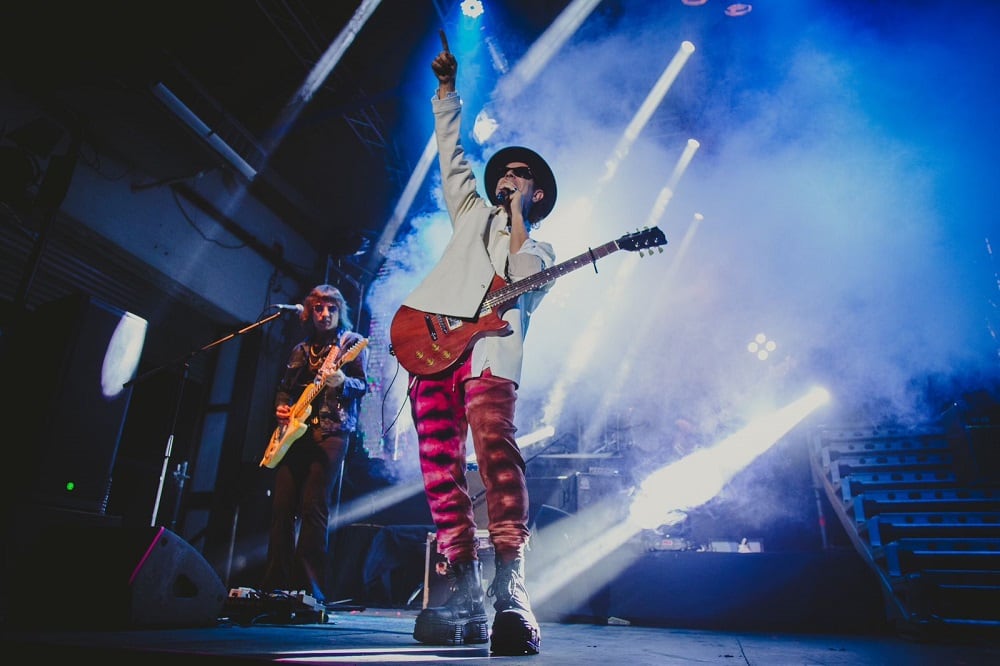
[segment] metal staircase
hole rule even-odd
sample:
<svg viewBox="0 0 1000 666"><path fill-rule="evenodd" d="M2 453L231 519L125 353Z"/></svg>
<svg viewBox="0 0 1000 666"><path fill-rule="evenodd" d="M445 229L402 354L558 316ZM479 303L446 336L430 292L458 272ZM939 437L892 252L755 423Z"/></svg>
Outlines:
<svg viewBox="0 0 1000 666"><path fill-rule="evenodd" d="M810 436L810 459L815 482L824 492L853 544L881 581L888 621L902 634L919 637L972 633L994 636L1000 633L1000 426L990 418L972 418L966 405L956 403L939 422L920 428L818 427Z"/></svg>

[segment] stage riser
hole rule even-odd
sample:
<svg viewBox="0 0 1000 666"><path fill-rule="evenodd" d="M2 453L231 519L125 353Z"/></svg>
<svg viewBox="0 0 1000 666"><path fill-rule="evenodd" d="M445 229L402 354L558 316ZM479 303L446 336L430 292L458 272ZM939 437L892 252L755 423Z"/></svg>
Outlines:
<svg viewBox="0 0 1000 666"><path fill-rule="evenodd" d="M565 589L534 609L541 619L549 621L622 619L636 625L719 630L822 632L876 632L886 630L886 615L878 581L854 551L822 551L798 553L750 553L650 552L641 555L600 591L583 600L580 589ZM585 586L588 577L585 573L580 579Z"/></svg>

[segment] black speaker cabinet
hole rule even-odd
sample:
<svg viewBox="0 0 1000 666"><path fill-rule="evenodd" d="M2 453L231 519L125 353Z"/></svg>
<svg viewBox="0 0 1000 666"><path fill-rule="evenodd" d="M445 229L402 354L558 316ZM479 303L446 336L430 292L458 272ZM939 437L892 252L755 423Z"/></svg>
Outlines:
<svg viewBox="0 0 1000 666"><path fill-rule="evenodd" d="M55 625L71 628L141 628L195 626L210 626L216 623L225 603L227 591L221 578L199 552L178 535L163 527L126 528L111 526L54 526L41 534L18 566L9 618L13 623Z"/></svg>
<svg viewBox="0 0 1000 666"><path fill-rule="evenodd" d="M620 507L628 502L626 495L627 488L624 478L617 473L601 474L577 473L575 477L575 483L576 511L583 511L589 507L602 503L612 503Z"/></svg>
<svg viewBox="0 0 1000 666"><path fill-rule="evenodd" d="M544 506L553 507L559 510L569 512L575 511L574 489L574 478L568 476L546 477L535 477L527 476L526 481L529 497L529 522L533 521L540 509ZM476 465L470 465L467 475L470 494L473 499L474 514L477 527L485 529L489 523L485 488Z"/></svg>
<svg viewBox="0 0 1000 666"><path fill-rule="evenodd" d="M576 511L576 504L574 494L574 485L575 479L571 476L555 476L553 477L530 477L526 479L530 500L530 517L532 521L542 507L546 506L572 513Z"/></svg>
<svg viewBox="0 0 1000 666"><path fill-rule="evenodd" d="M106 509L115 459L132 389L124 385L134 377L145 340L147 321L81 293L41 305L16 327L4 353L4 367L12 387L11 408L17 448L13 450L19 471L17 502L28 500L49 506L100 513Z"/></svg>

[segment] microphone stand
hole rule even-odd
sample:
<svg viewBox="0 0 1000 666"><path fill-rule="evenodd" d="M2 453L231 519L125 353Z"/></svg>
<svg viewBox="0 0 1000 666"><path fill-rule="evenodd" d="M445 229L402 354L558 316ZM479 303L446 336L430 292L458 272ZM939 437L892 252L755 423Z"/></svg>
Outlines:
<svg viewBox="0 0 1000 666"><path fill-rule="evenodd" d="M200 348L174 360L148 371L124 384L125 388L141 382L171 367L183 364L177 397L166 443L163 461L150 522L150 526L155 527L171 457L174 440L174 433L177 426L184 390L190 367L190 360L199 354L206 352L236 337L258 328L281 316L284 310L278 311L243 328L228 334Z"/></svg>

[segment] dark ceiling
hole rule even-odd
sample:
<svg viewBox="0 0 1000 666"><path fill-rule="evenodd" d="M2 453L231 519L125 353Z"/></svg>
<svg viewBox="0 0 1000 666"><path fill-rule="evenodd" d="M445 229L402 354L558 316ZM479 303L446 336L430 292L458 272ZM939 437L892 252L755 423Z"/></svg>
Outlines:
<svg viewBox="0 0 1000 666"><path fill-rule="evenodd" d="M414 136L406 118L429 111L428 100L435 84L429 67L443 15L457 15L457 0L385 0L359 30L338 64L291 124L286 122L285 108L324 51L350 23L361 2L343 0L257 1L243 0L177 1L166 3L124 2L74 3L37 1L6 10L5 25L15 29L2 41L3 59L10 80L66 117L91 143L121 154L133 151L132 165L149 183L181 181L209 168L230 168L164 112L150 91L162 82L259 172L251 189L324 254L352 255L373 244L391 213L427 136ZM507 11L530 7L534 32L541 32L567 2L504 2ZM155 152L151 137L184 131L192 146L182 160ZM147 113L172 126L168 129L146 121Z"/></svg>

